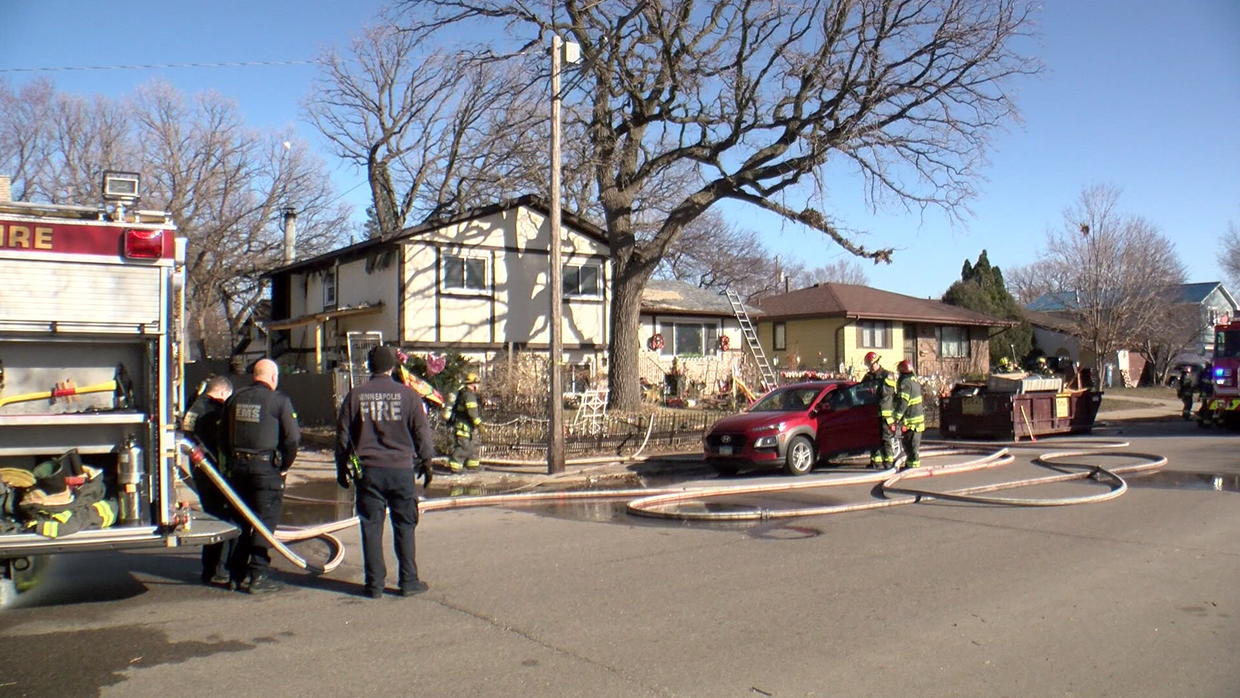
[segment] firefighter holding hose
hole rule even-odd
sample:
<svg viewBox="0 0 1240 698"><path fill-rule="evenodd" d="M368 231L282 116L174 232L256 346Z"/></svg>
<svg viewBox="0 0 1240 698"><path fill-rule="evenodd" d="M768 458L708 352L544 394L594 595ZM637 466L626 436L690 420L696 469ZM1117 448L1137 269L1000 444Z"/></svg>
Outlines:
<svg viewBox="0 0 1240 698"><path fill-rule="evenodd" d="M262 359L255 363L253 370L254 385L233 393L226 406L228 467L231 486L270 531L276 530L281 517L285 475L296 458L300 441L300 431L291 401L284 393L277 391L278 370L274 360ZM241 518L237 523L242 528L229 566L233 587L257 594L279 591L283 586L270 577L270 547L248 522Z"/></svg>

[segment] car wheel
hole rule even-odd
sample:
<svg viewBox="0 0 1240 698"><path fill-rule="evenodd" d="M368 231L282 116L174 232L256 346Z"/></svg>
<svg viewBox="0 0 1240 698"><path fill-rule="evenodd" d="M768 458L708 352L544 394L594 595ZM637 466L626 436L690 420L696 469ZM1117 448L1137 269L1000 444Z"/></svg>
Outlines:
<svg viewBox="0 0 1240 698"><path fill-rule="evenodd" d="M812 442L806 436L796 436L790 441L786 452L785 469L789 474L798 476L810 473L815 465L816 459Z"/></svg>
<svg viewBox="0 0 1240 698"><path fill-rule="evenodd" d="M728 462L716 462L711 464L715 471L722 476L733 476L737 475L739 471L739 467L737 464Z"/></svg>

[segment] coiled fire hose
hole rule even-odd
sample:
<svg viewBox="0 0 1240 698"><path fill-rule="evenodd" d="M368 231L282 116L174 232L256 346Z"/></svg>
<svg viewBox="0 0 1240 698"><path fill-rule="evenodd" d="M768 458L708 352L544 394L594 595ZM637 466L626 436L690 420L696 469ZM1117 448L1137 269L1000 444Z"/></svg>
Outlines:
<svg viewBox="0 0 1240 698"><path fill-rule="evenodd" d="M1046 448L1046 444L1015 443L985 444L998 450L985 448L976 443L953 441L928 441L924 458L970 455L978 456L963 462L901 470L892 467L882 471L841 474L789 482L703 487L679 487L520 493L426 499L419 502L420 512L548 501L633 498L626 507L631 514L651 517L703 521L740 521L815 516L876 509L940 499L1009 506L1061 506L1108 501L1123 495L1128 486L1120 475L1162 469L1168 459L1154 454L1101 450L1127 447L1129 442L1103 439L1060 440L1057 444L1076 446L1071 450L1048 450L1033 460L1035 464L1053 468L1070 468L1078 471L944 491L910 487L905 482L992 468L1013 463L1012 448ZM343 562L344 545L330 533L358 524L357 516L310 527L282 527L274 533L265 527L216 470L203 450L183 435L178 440L194 467L200 468L251 525L273 548L295 565L316 575L331 572ZM877 485L882 498L856 503L772 510L761 509L719 512L667 509L670 505L711 498L865 484ZM1108 481L1107 492L1065 498L1018 498L986 496L982 493L1087 478ZM286 546L285 542L322 539L333 549L327 564L310 563ZM1107 468L1059 461L1078 456L1136 458L1143 462Z"/></svg>

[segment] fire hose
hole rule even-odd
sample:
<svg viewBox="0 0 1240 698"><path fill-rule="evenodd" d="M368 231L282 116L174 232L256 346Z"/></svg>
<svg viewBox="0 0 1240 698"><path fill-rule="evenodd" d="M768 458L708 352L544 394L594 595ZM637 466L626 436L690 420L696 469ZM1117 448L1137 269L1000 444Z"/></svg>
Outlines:
<svg viewBox="0 0 1240 698"><path fill-rule="evenodd" d="M425 499L418 503L420 512L553 501L632 498L625 507L632 514L651 517L701 521L729 521L762 520L834 514L892 507L938 499L1007 506L1062 506L1110 501L1126 493L1127 483L1120 475L1162 469L1168 459L1154 454L1101 450L1126 447L1129 442L1101 439L1079 439L1060 443L1077 445L1073 450L1051 450L1038 455L1033 464L1054 468L1069 468L1072 472L943 491L911 487L905 482L999 467L1015 462L1010 449L1036 447L1027 443L992 444L997 450L984 449L975 443L948 441L926 442L938 446L921 454L927 458L967 455L978 456L963 462L900 470L894 467L874 472L852 473L792 482L704 487L674 487L503 494ZM293 564L314 574L330 573L343 562L344 546L332 533L358 524L357 517L306 527L283 527L272 533L231 489L199 446L183 435L179 442L194 466L202 470L250 525L278 552ZM760 509L722 512L667 510L668 505L719 497L857 485L874 484L882 497L865 502L773 510ZM988 492L1088 478L1108 482L1108 491L1073 497L1049 498L1020 498L985 496ZM333 549L327 563L319 565L306 561L284 543L320 538ZM1138 458L1138 463L1112 467L1060 462L1071 457L1087 456Z"/></svg>

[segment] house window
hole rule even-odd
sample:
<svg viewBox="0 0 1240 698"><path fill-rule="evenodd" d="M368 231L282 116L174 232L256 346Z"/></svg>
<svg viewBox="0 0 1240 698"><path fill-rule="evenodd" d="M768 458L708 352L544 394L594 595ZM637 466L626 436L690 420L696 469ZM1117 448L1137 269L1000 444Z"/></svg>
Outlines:
<svg viewBox="0 0 1240 698"><path fill-rule="evenodd" d="M597 264L586 264L584 265L566 265L563 270L563 292L565 296L592 297L601 297L601 266Z"/></svg>
<svg viewBox="0 0 1240 698"><path fill-rule="evenodd" d="M443 275L442 286L445 291L464 292L485 292L487 288L487 263L485 258L444 255L443 260Z"/></svg>
<svg viewBox="0 0 1240 698"><path fill-rule="evenodd" d="M323 298L323 308L334 308L337 302L336 273L336 269L332 268L325 271L322 278Z"/></svg>
<svg viewBox="0 0 1240 698"><path fill-rule="evenodd" d="M663 356L716 355L718 348L719 325L715 322L665 322L659 324L659 330L664 338L664 346L659 353Z"/></svg>
<svg viewBox="0 0 1240 698"><path fill-rule="evenodd" d="M967 358L969 354L969 333L967 328L958 326L940 326L939 331L939 354L941 358Z"/></svg>
<svg viewBox="0 0 1240 698"><path fill-rule="evenodd" d="M773 350L778 351L786 350L787 346L786 337L786 323L782 322L775 322L773 325Z"/></svg>
<svg viewBox="0 0 1240 698"><path fill-rule="evenodd" d="M892 336L891 323L887 321L880 321L868 320L858 322L858 330L859 344L860 348L877 349L886 349L892 347Z"/></svg>

